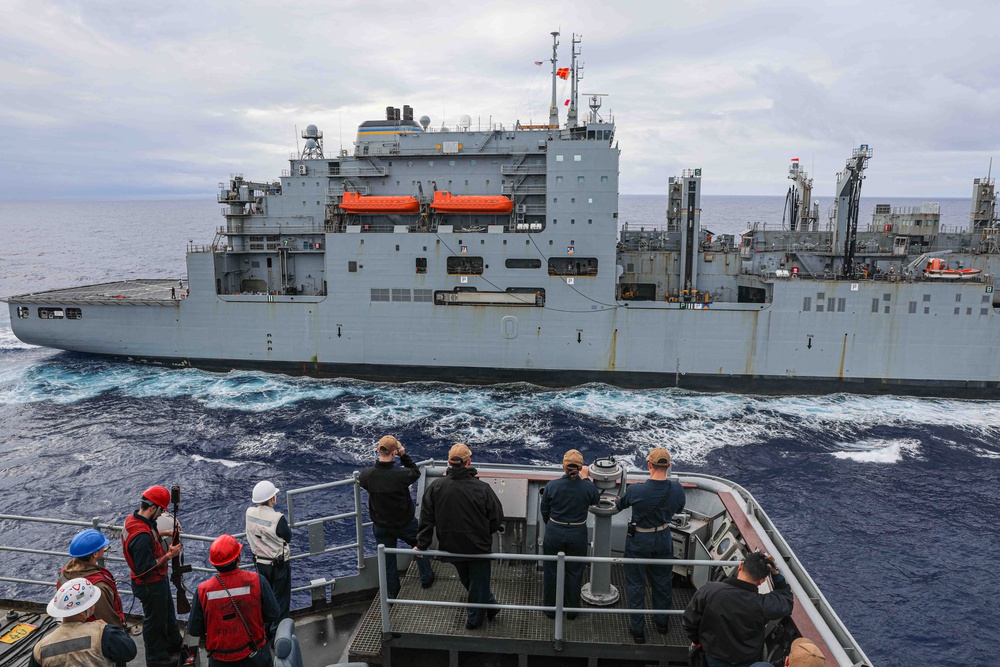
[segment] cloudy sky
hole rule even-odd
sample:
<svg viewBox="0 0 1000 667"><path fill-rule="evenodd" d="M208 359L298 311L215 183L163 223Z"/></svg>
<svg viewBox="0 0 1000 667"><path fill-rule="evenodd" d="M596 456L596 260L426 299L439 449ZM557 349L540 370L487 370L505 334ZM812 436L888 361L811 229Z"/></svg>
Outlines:
<svg viewBox="0 0 1000 667"><path fill-rule="evenodd" d="M1000 157L1000 6L994 1L881 0L809 2L702 0L579 0L568 2L337 0L146 1L142 0L0 0L0 151L5 199L214 195L217 183L235 172L260 181L277 178L296 145L295 129L314 122L325 132L327 150L350 145L359 122L383 116L385 106L409 104L439 127L467 114L476 122L546 121L549 97L548 68L532 64L551 57L551 30L562 30L561 63L568 65L571 34L583 35L584 92L607 93L604 112L614 114L621 151L621 192L631 194L662 194L667 178L685 168L703 168L705 194L785 194L788 158L797 157L816 178L816 196L829 197L851 148L865 142L875 148L863 193L876 196L969 197L972 178L986 176L990 157Z"/></svg>

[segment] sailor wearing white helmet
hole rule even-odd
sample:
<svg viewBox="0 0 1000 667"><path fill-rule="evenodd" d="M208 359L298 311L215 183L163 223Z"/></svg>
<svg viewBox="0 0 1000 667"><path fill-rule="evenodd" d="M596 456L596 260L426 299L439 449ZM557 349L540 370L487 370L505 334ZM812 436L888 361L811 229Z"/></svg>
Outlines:
<svg viewBox="0 0 1000 667"><path fill-rule="evenodd" d="M124 667L127 662L135 658L137 651L134 641L119 627L94 619L94 607L101 598L101 593L91 582L83 578L74 578L60 586L54 598L49 602L46 610L49 616L61 619L61 625L35 645L28 663L29 667L109 667L113 665Z"/></svg>
<svg viewBox="0 0 1000 667"><path fill-rule="evenodd" d="M252 493L253 505L246 510L246 538L253 554L253 559L258 573L267 580L278 602L281 614L278 621L289 616L291 590L290 575L290 550L291 530L284 515L278 512L274 508L279 490L272 482L264 480L256 484Z"/></svg>

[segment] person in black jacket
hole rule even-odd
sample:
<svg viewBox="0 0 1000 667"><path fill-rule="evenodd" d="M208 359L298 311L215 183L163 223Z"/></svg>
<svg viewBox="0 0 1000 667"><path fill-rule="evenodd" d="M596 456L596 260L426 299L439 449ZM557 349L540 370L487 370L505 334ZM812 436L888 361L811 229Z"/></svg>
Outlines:
<svg viewBox="0 0 1000 667"><path fill-rule="evenodd" d="M718 582L710 582L701 587L692 598L683 615L684 628L693 645L702 645L708 667L746 667L759 658L764 641L764 630L767 622L789 616L793 606L793 594L785 579L778 571L770 555L753 551L738 566L737 575ZM760 594L757 589L771 574L774 590L766 594Z"/></svg>
<svg viewBox="0 0 1000 667"><path fill-rule="evenodd" d="M362 471L358 480L359 485L367 491L369 496L369 514L373 524L373 532L378 543L395 549L400 539L412 547L417 545L418 523L409 487L420 478L420 471L395 437L388 435L380 439L377 448L378 460L375 465ZM386 554L387 597L397 598L401 586L395 554ZM435 576L429 559L418 558L417 562L422 588L428 588L433 584ZM403 467L396 467L394 461L397 455Z"/></svg>
<svg viewBox="0 0 1000 667"><path fill-rule="evenodd" d="M476 478L476 469L471 467L471 451L465 444L457 443L449 450L449 466L445 476L432 483L425 493L422 502L416 550L429 550L436 530L440 550L458 554L487 554L492 552L492 535L499 531L504 519L501 503L490 485ZM446 559L454 563L461 582L468 592L468 602L476 604L498 604L490 588L491 561L487 559ZM492 621L500 610L469 607L467 611L466 629L480 628L486 618Z"/></svg>

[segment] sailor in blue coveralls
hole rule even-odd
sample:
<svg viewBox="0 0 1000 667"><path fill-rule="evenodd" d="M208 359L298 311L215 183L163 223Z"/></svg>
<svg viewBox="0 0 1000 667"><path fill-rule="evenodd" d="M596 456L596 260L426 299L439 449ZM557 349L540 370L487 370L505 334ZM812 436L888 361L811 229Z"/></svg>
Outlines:
<svg viewBox="0 0 1000 667"><path fill-rule="evenodd" d="M557 555L560 551L569 556L586 556L588 548L587 516L589 506L597 504L601 493L589 479L589 468L583 465L583 456L577 449L571 449L565 453L562 465L566 475L548 483L545 487L541 502L541 512L545 525L543 551L544 555ZM584 568L584 562L566 562L563 605L572 608L579 607ZM557 565L556 561L543 561L543 605L555 606ZM577 613L566 613L566 619L571 620L576 619ZM546 617L555 618L555 612L545 611Z"/></svg>
<svg viewBox="0 0 1000 667"><path fill-rule="evenodd" d="M666 479L670 466L670 455L665 449L657 447L650 452L647 459L650 476L646 482L631 484L616 502L618 510L632 507L632 522L636 523L635 535L626 537L625 558L642 558L665 559L674 557L670 527L670 520L685 506L685 492L679 481ZM657 565L625 564L624 568L626 595L629 608L636 609L644 608L647 578L650 586L652 607L656 609L670 609L672 601L672 565ZM631 614L629 624L629 629L635 643L645 643L645 615ZM658 631L664 635L668 629L668 615L658 614L653 617Z"/></svg>

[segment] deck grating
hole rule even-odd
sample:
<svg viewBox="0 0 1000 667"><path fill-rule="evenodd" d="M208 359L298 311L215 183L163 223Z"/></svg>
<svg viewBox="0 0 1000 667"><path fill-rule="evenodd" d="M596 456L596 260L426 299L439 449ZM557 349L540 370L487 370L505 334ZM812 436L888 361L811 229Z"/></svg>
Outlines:
<svg viewBox="0 0 1000 667"><path fill-rule="evenodd" d="M494 620L475 630L465 630L466 609L393 605L390 609L392 632L402 637L409 635L435 636L437 649L467 647L470 639L486 638L552 644L555 622L539 611L502 610ZM581 613L574 621L564 620L564 642L585 645L593 649L635 645L628 631L627 617L623 615L591 614ZM542 600L542 573L533 562L493 563L492 589L500 604L540 605ZM465 601L466 593L451 565L434 560L435 584L429 589L422 589L413 563L402 578L401 599ZM350 648L351 659L381 663L381 615L376 597L364 618ZM646 647L669 647L686 650L688 643L679 617L670 617L668 635L661 635L656 629L651 616L646 615ZM615 564L612 568L612 584L623 594L613 607L626 608L623 567ZM684 609L695 589L675 586L673 590L673 608ZM455 638L454 645L449 645L449 638ZM651 604L647 593L647 609ZM589 570L583 581L589 579Z"/></svg>

